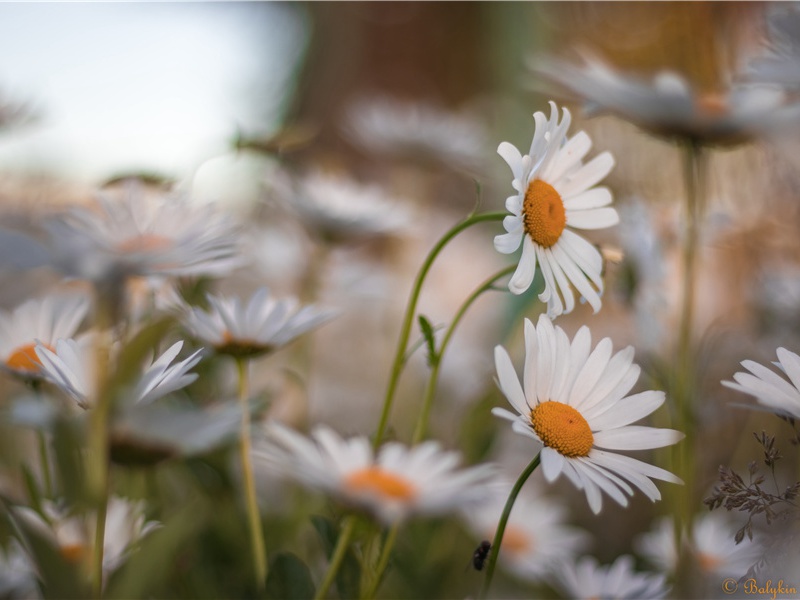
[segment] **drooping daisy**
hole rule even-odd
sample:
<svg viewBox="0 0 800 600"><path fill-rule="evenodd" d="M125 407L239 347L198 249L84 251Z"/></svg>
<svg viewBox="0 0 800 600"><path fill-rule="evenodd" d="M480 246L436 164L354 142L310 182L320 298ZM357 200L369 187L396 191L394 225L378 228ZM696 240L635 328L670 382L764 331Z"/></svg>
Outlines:
<svg viewBox="0 0 800 600"><path fill-rule="evenodd" d="M37 528L49 538L68 562L77 563L84 561L91 551L95 537L94 533L97 519L94 514L75 514L63 506L45 499L41 506L47 520L28 507L20 507L16 509L17 514ZM136 543L160 525L156 522L146 520L144 502L127 500L113 495L108 502L104 535L103 558L103 569L107 574L120 566Z"/></svg>
<svg viewBox="0 0 800 600"><path fill-rule="evenodd" d="M198 205L183 197L146 195L139 185L129 184L123 198L100 195L97 210L87 207L76 207L63 216L48 221L45 226L50 234L56 265L69 274L90 279L101 279L110 275L173 276L223 275L243 263L238 251L238 225L210 204Z"/></svg>
<svg viewBox="0 0 800 600"><path fill-rule="evenodd" d="M593 557L585 557L575 562L562 562L554 572L553 583L568 598L587 600L654 600L666 597L670 589L666 584L666 576L662 574L653 574L634 571L634 562L631 556L623 555L611 564L602 566Z"/></svg>
<svg viewBox="0 0 800 600"><path fill-rule="evenodd" d="M588 534L580 529L565 525L566 508L542 497L521 494L517 498L505 528L499 564L507 568L521 578L531 581L540 581L555 563L573 559L577 552L585 547L588 541ZM475 535L481 540L493 540L511 485L503 485L501 493L493 494L490 500L473 509L464 512L463 518Z"/></svg>
<svg viewBox="0 0 800 600"><path fill-rule="evenodd" d="M0 311L0 360L3 366L14 374L27 379L41 379L41 363L35 351L37 342L52 348L58 339L73 337L86 315L90 304L87 297L77 294L58 293L38 299L31 299L18 306L11 312Z"/></svg>
<svg viewBox="0 0 800 600"><path fill-rule="evenodd" d="M241 357L250 357L271 352L288 343L297 337L321 325L335 316L333 311L319 309L313 306L300 306L296 298L291 297L277 300L265 286L255 292L246 305L242 306L240 299L210 295L206 296L210 306L208 311L194 307L189 310L186 317L186 326L198 338L218 352Z"/></svg>
<svg viewBox="0 0 800 600"><path fill-rule="evenodd" d="M497 151L511 168L514 178L511 184L517 192L506 200L506 207L512 214L503 220L507 233L495 237L495 247L500 253L511 254L522 245L522 255L517 269L509 282L509 290L520 295L530 287L538 264L545 281L545 289L538 297L547 303L549 315L553 317L572 310L575 303L571 286L575 287L596 312L600 309L602 289L602 256L595 247L571 229L599 229L616 225L619 220L616 210L608 206L612 201L611 193L606 187L595 187L612 169L614 161L610 153L605 151L584 165L582 161L592 145L587 133L580 132L571 138L565 137L572 117L566 108L559 123L557 106L552 101L549 121L541 111L534 114L536 127L529 153L523 156L516 147L507 142L501 143Z"/></svg>
<svg viewBox="0 0 800 600"><path fill-rule="evenodd" d="M753 564L757 562L763 553L763 549L757 541L746 541L737 545L733 537L737 529L726 515L718 513L707 513L695 518L692 529L691 541L688 542L694 562L704 574L738 578L743 576ZM636 550L655 567L666 573L674 573L678 565L679 556L675 544L675 526L672 518L664 517L657 522L653 530L640 536L635 542Z"/></svg>
<svg viewBox="0 0 800 600"><path fill-rule="evenodd" d="M755 397L757 402L772 412L800 420L800 356L784 348L777 348L778 362L774 363L783 373L786 377L781 376L764 366L751 360L745 360L740 364L750 372L736 372L733 377L735 381L722 381L723 385Z"/></svg>
<svg viewBox="0 0 800 600"><path fill-rule="evenodd" d="M57 340L54 351L42 345L36 346L36 353L41 363L41 370L44 376L70 396L83 408L90 408L94 400L96 383L95 370L96 363L93 345L88 341L79 342L73 339ZM199 375L187 372L201 360L202 348L183 360L171 365L182 349L183 341L174 344L157 359L149 365L137 380L128 397L132 403L146 404L184 387L195 381Z"/></svg>
<svg viewBox="0 0 800 600"><path fill-rule="evenodd" d="M330 493L344 503L367 511L386 524L391 524L417 514L439 514L476 503L486 497L488 483L493 473L493 467L487 465L457 469L460 458L456 452L443 451L437 442L427 442L410 448L398 443L387 443L375 454L367 437L356 437L346 440L327 427L319 426L309 439L279 424L271 423L266 427L266 442L254 455L279 472L307 486Z"/></svg>
<svg viewBox="0 0 800 600"><path fill-rule="evenodd" d="M546 479L552 483L562 472L579 489L584 490L591 509L597 515L602 505L601 490L623 506L627 506L627 495L633 494L632 484L653 501L660 499L660 492L650 478L682 484L678 477L665 470L636 459L610 451L652 449L674 444L685 436L674 430L630 425L653 412L665 401L662 391L646 391L626 397L638 378L640 368L633 363L633 348L629 347L612 355L612 341L605 337L591 350L591 334L586 326L580 329L571 343L563 329L553 326L548 317L542 314L536 327L525 319L526 354L524 368L524 391L518 379L508 353L499 345L494 351L500 388L517 414L501 408L492 409L493 414L511 421L513 430L541 444L541 465Z"/></svg>

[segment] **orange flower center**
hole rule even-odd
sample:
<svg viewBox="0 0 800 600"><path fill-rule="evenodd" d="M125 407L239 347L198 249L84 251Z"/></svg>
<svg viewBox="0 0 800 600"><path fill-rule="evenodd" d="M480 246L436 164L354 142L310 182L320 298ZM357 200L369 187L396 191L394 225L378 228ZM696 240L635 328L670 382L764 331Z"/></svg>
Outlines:
<svg viewBox="0 0 800 600"><path fill-rule="evenodd" d="M345 480L345 487L354 492L365 492L397 500L411 500L416 494L415 487L405 479L393 473L388 472L375 466L374 466L352 472Z"/></svg>
<svg viewBox="0 0 800 600"><path fill-rule="evenodd" d="M703 113L713 116L720 116L726 114L730 109L727 99L723 94L717 93L707 93L698 96L695 101L698 110Z"/></svg>
<svg viewBox="0 0 800 600"><path fill-rule="evenodd" d="M711 555L703 553L698 553L697 561L701 568L705 572L712 572L718 567L722 564L722 560L718 557Z"/></svg>
<svg viewBox="0 0 800 600"><path fill-rule="evenodd" d="M20 347L14 350L10 355L6 361L6 365L10 368L19 371L25 371L34 373L38 371L42 364L35 351L36 344L31 343ZM47 348L52 351L52 347L46 345Z"/></svg>
<svg viewBox="0 0 800 600"><path fill-rule="evenodd" d="M546 248L553 246L559 239L566 225L566 215L563 201L559 193L549 184L536 178L529 185L524 198L522 214L526 233L539 245Z"/></svg>
<svg viewBox="0 0 800 600"><path fill-rule="evenodd" d="M86 549L82 544L69 544L60 547L60 553L67 562L75 564L83 560Z"/></svg>
<svg viewBox="0 0 800 600"><path fill-rule="evenodd" d="M585 418L575 409L569 405L553 401L548 401L540 404L531 411L531 423L534 430L545 445L554 449L564 456L571 458L588 456L593 444L593 435Z"/></svg>
<svg viewBox="0 0 800 600"><path fill-rule="evenodd" d="M518 528L508 524L504 532L502 543L502 548L514 554L521 554L527 551L533 547L533 541L530 535Z"/></svg>
<svg viewBox="0 0 800 600"><path fill-rule="evenodd" d="M172 242L167 238L163 236L152 234L143 234L124 240L116 248L122 252L144 252L162 250L172 245Z"/></svg>

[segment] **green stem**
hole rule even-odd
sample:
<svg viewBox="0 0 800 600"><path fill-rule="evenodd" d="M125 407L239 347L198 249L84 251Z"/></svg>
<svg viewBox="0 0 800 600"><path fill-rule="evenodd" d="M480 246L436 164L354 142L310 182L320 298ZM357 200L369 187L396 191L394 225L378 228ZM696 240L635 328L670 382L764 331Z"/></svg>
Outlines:
<svg viewBox="0 0 800 600"><path fill-rule="evenodd" d="M419 271L413 285L402 324L394 359L392 366L379 422L372 445L376 450L380 445L384 436L400 376L405 360L405 354L420 293L425 279L436 257L451 240L464 230L479 223L491 221L500 221L508 214L504 212L488 212L470 216L452 228L442 237L428 254Z"/></svg>
<svg viewBox="0 0 800 600"><path fill-rule="evenodd" d="M505 529L512 509L520 490L529 477L540 464L540 453L538 453L522 473L515 484L511 491L498 524L492 544L488 560L486 574L479 598L483 600L487 597L500 551Z"/></svg>
<svg viewBox="0 0 800 600"><path fill-rule="evenodd" d="M432 362L431 374L426 386L421 413L416 425L412 441L412 445L419 443L425 435L436 390L443 356L459 323L472 304L485 292L491 289L497 280L511 273L516 269L516 265L511 265L493 275L478 286L459 308L455 315L442 340L440 348Z"/></svg>
<svg viewBox="0 0 800 600"><path fill-rule="evenodd" d="M43 480L45 491L45 496L49 498L53 497L52 481L50 471L50 464L48 446L48 441L45 432L40 430L37 434L39 446L39 451Z"/></svg>
<svg viewBox="0 0 800 600"><path fill-rule="evenodd" d="M371 600L375 595L382 579L384 571L388 565L389 560L397 538L400 527L400 523L395 523L391 528L384 543L379 560L374 573L372 581L366 594L361 597L365 600Z"/></svg>
<svg viewBox="0 0 800 600"><path fill-rule="evenodd" d="M238 375L238 382L240 406L242 413L240 440L240 451L246 504L255 571L258 589L263 590L265 586L267 574L267 564L264 537L257 500L251 457L250 414L248 400L248 362L242 358L237 358L236 362Z"/></svg>
<svg viewBox="0 0 800 600"><path fill-rule="evenodd" d="M344 558L350 542L354 533L357 522L356 517L352 515L346 518L336 544L329 563L328 569L321 584L317 589L314 600L322 600L326 595L332 584Z"/></svg>

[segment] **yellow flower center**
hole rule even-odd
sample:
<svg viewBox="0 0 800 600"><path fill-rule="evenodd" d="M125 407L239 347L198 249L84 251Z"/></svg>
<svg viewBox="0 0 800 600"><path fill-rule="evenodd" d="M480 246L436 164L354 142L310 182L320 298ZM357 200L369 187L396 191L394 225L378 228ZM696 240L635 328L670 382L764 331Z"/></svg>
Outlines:
<svg viewBox="0 0 800 600"><path fill-rule="evenodd" d="M727 98L721 94L712 92L700 95L695 100L696 106L700 112L712 116L721 116L729 112L730 109Z"/></svg>
<svg viewBox="0 0 800 600"><path fill-rule="evenodd" d="M226 330L222 335L222 340L215 345L215 350L221 354L225 354L241 358L251 357L270 352L276 348L270 344L265 344L252 339L244 338L236 338L231 332Z"/></svg>
<svg viewBox="0 0 800 600"><path fill-rule="evenodd" d="M127 239L118 244L117 249L122 252L144 252L162 250L172 245L172 243L169 239L163 236L152 234L143 234Z"/></svg>
<svg viewBox="0 0 800 600"><path fill-rule="evenodd" d="M81 562L85 554L86 548L81 544L78 543L74 544L68 544L60 547L60 553L67 562L75 564Z"/></svg>
<svg viewBox="0 0 800 600"><path fill-rule="evenodd" d="M707 573L713 572L714 570L722 564L722 560L718 557L703 553L698 553L697 560L702 570Z"/></svg>
<svg viewBox="0 0 800 600"><path fill-rule="evenodd" d="M31 343L20 347L14 350L10 355L6 361L6 365L10 368L19 371L24 371L34 373L38 372L41 365L42 364L35 351L36 344ZM46 346L48 349L53 350L51 346Z"/></svg>
<svg viewBox="0 0 800 600"><path fill-rule="evenodd" d="M373 466L352 472L345 480L345 487L354 492L366 492L398 500L411 500L416 494L415 488L411 483L395 474L385 471L378 467Z"/></svg>
<svg viewBox="0 0 800 600"><path fill-rule="evenodd" d="M512 525L508 525L504 532L502 543L502 548L514 554L521 554L526 552L533 547L533 541L530 535L520 529Z"/></svg>
<svg viewBox="0 0 800 600"><path fill-rule="evenodd" d="M526 233L539 245L546 248L553 246L559 239L566 225L566 215L563 201L559 193L549 184L536 178L529 185L524 198L522 214Z"/></svg>
<svg viewBox="0 0 800 600"><path fill-rule="evenodd" d="M552 401L548 401L540 404L531 411L531 423L534 430L545 445L554 449L564 456L571 458L588 456L593 444L593 435L587 421L575 408L563 403Z"/></svg>

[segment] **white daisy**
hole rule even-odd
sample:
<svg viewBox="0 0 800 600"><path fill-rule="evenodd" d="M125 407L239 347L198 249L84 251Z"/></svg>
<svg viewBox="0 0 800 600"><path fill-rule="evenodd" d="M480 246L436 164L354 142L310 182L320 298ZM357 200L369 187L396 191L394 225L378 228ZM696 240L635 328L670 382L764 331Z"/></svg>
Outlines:
<svg viewBox="0 0 800 600"><path fill-rule="evenodd" d="M365 437L355 437L345 441L329 428L321 426L314 431L311 440L275 422L266 427L266 441L255 455L279 472L308 486L330 493L346 504L366 510L388 525L407 518L413 514L438 514L476 503L486 497L488 483L493 472L493 466L485 465L457 470L460 456L454 452L443 451L437 442L427 442L411 448L398 443L386 443L375 456L370 441Z"/></svg>
<svg viewBox="0 0 800 600"><path fill-rule="evenodd" d="M566 598L593 600L652 600L664 598L669 591L665 575L635 572L632 556L625 555L620 557L610 565L602 566L592 557L585 557L574 563L570 562L561 563L555 572L554 583L562 592Z"/></svg>
<svg viewBox="0 0 800 600"><path fill-rule="evenodd" d="M735 381L722 381L723 385L755 397L757 402L772 412L800 420L800 356L784 348L777 348L778 362L773 363L781 370L786 377L781 376L764 366L751 360L745 360L740 364L750 372L736 372L733 377Z"/></svg>
<svg viewBox="0 0 800 600"><path fill-rule="evenodd" d="M55 264L68 274L91 279L101 279L111 275L178 276L223 275L243 262L238 250L238 225L210 204L197 205L182 197L168 197L145 195L140 185L129 185L123 198L99 196L99 211L84 207L76 207L60 218L52 219L45 225L50 234Z"/></svg>
<svg viewBox="0 0 800 600"><path fill-rule="evenodd" d="M598 249L570 229L599 229L616 225L619 220L616 210L608 206L612 201L611 193L606 187L595 187L612 169L615 161L609 152L603 152L584 166L582 160L591 147L591 140L586 133L580 132L571 138L565 138L571 119L568 109L564 109L562 120L559 124L557 106L551 102L551 115L549 121L541 111L534 114L536 127L529 153L523 156L516 147L507 142L501 143L497 151L511 168L514 178L511 184L517 192L506 200L506 207L512 214L503 220L507 233L495 237L495 247L500 253L513 254L522 244L522 253L518 268L509 282L509 289L516 294L524 293L532 283L538 262L546 286L539 298L547 303L549 316L571 312L575 303L571 286L575 287L597 313L600 308L603 288L601 255Z"/></svg>
<svg viewBox="0 0 800 600"><path fill-rule="evenodd" d="M736 545L734 537L737 528L726 515L718 513L707 513L696 518L693 523L691 540L689 544L694 562L704 574L738 578L744 575L752 565L758 561L764 552L759 542L746 541ZM679 556L675 544L675 525L672 518L664 517L657 522L653 530L639 537L635 542L636 550L659 570L673 574L677 568Z"/></svg>
<svg viewBox="0 0 800 600"><path fill-rule="evenodd" d="M38 299L31 299L18 306L11 312L0 311L0 361L5 368L17 375L27 379L41 378L40 370L41 364L35 350L37 342L52 348L58 339L73 337L87 313L90 303L86 297L76 294L58 293Z"/></svg>
<svg viewBox="0 0 800 600"><path fill-rule="evenodd" d="M97 520L94 514L73 514L64 507L46 500L42 504L42 509L47 520L28 507L20 507L15 509L18 515L37 528L52 541L66 560L76 564L84 561L91 551L94 540L94 532ZM127 500L113 495L108 502L104 535L103 558L103 570L107 573L113 571L122 564L134 545L160 524L153 521L146 521L144 502Z"/></svg>
<svg viewBox="0 0 800 600"><path fill-rule="evenodd" d="M504 532L499 562L519 577L531 581L540 581L555 563L573 559L577 552L585 547L588 541L588 534L580 529L565 525L566 508L542 497L520 494L515 502ZM494 494L491 499L478 508L464 512L463 518L477 537L482 540L492 540L511 488L511 485L503 485L503 493Z"/></svg>
<svg viewBox="0 0 800 600"><path fill-rule="evenodd" d="M800 86L800 13L797 3L793 2L771 3L768 9L767 18L768 48L764 54L751 60L747 66L746 72L749 80L765 83L777 83L796 90Z"/></svg>
<svg viewBox="0 0 800 600"><path fill-rule="evenodd" d="M636 459L607 450L637 450L657 448L674 444L685 436L674 430L630 425L655 411L666 399L663 391L647 391L625 397L638 379L640 368L633 363L634 348L630 347L612 355L612 341L604 337L591 352L591 334L586 326L580 329L571 343L564 331L542 314L536 328L529 320L525 320L526 355L524 369L524 392L508 354L500 345L495 348L495 360L500 388L518 414L499 408L492 409L493 414L511 421L513 430L542 444L541 463L545 478L551 483L563 472L577 488L584 490L591 509L596 515L601 509L603 491L624 507L629 503L626 495L633 495L632 484L653 501L660 499L660 492L650 478L682 484L678 477L667 471Z"/></svg>
<svg viewBox="0 0 800 600"><path fill-rule="evenodd" d="M0 597L12 599L18 598L30 599L41 598L38 593L36 569L28 555L17 541L13 539L4 548L0 545Z"/></svg>
<svg viewBox="0 0 800 600"><path fill-rule="evenodd" d="M313 306L300 306L296 298L291 297L278 300L272 296L265 286L255 292L246 305L242 306L240 299L210 295L206 296L210 305L208 311L193 306L186 315L186 326L195 336L218 352L239 356L253 356L273 351L331 319L336 314L329 310L320 310Z"/></svg>
<svg viewBox="0 0 800 600"><path fill-rule="evenodd" d="M42 345L36 346L36 353L41 363L41 370L44 376L70 396L83 408L89 408L94 400L96 383L94 346L90 338L80 342L73 339L57 340L54 351ZM202 349L195 352L187 358L170 366L181 350L184 342L180 341L174 344L157 359L149 365L137 380L128 397L132 403L146 404L184 387L196 380L199 375L187 372L201 360Z"/></svg>

